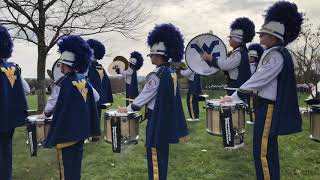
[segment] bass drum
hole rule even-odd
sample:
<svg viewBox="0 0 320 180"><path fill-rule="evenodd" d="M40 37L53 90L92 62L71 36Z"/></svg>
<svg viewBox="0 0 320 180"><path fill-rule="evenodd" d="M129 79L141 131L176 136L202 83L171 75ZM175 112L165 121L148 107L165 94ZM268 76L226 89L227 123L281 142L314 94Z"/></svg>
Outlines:
<svg viewBox="0 0 320 180"><path fill-rule="evenodd" d="M189 68L193 71L199 74L204 75L210 75L215 73L219 71L220 70L214 67L210 67L201 57L201 55L204 51L213 56L217 59L226 59L227 55L227 52L226 47L222 40L218 37L212 34L206 33L208 34L202 34L195 37L189 42L186 48L185 53L185 60Z"/></svg>

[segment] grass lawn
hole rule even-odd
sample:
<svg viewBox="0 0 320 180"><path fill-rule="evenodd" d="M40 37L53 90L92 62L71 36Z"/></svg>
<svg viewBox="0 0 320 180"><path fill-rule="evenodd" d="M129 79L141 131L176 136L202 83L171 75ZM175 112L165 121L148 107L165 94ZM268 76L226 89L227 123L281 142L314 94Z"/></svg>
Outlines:
<svg viewBox="0 0 320 180"><path fill-rule="evenodd" d="M174 145L170 145L170 155L168 177L169 180L187 180L191 179L202 180L255 180L255 175L252 153L252 135L253 125L246 125L245 143L245 147L237 150L227 150L223 148L221 137L213 136L209 135L206 131L205 109L201 108L201 121L198 123L188 123L190 134L190 140L186 143ZM143 122L140 127L140 139L138 144L128 148L120 154L112 153L111 145L101 140L100 142L87 144L84 147L84 155L82 163L82 180L142 180L147 179L147 165L146 154L144 146L145 140L145 130L146 122ZM309 121L307 116L303 116L303 127L304 131L295 135L279 137L281 172L282 179L287 180L320 180L320 144L309 139ZM58 179L58 166L55 149L40 149L37 157L30 158L29 148L25 143L25 127L21 127L16 129L14 137L13 175L13 179L24 180L45 180ZM115 96L114 108L126 105L122 96ZM36 108L35 95L28 97L30 108ZM210 98L217 98L226 93L223 92L210 92ZM300 104L304 106L302 101L307 95L300 95ZM186 115L187 111L184 94L183 102ZM200 107L205 106L205 102L201 102ZM103 120L100 126L103 127Z"/></svg>

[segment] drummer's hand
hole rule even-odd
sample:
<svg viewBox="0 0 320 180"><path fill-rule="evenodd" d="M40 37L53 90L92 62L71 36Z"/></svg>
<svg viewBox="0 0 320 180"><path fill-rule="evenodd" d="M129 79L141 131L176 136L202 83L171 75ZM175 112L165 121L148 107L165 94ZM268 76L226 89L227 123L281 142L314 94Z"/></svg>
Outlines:
<svg viewBox="0 0 320 180"><path fill-rule="evenodd" d="M128 112L126 107L121 107L119 105L117 111L121 113L127 113Z"/></svg>
<svg viewBox="0 0 320 180"><path fill-rule="evenodd" d="M41 112L43 113L39 115L39 119L40 118L44 119L48 117L45 115L45 112Z"/></svg>
<svg viewBox="0 0 320 180"><path fill-rule="evenodd" d="M213 57L211 55L206 52L205 52L201 54L201 58L206 61L212 61Z"/></svg>
<svg viewBox="0 0 320 180"><path fill-rule="evenodd" d="M219 101L222 102L232 102L233 101L231 96L225 96Z"/></svg>

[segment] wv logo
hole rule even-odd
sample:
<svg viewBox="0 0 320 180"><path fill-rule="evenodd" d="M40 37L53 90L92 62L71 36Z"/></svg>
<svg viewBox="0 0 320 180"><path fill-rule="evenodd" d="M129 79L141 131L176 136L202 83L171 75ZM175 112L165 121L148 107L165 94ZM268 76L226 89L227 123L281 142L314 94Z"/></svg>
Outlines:
<svg viewBox="0 0 320 180"><path fill-rule="evenodd" d="M213 50L216 45L219 45L219 41L217 39L216 41L212 41L209 47L208 47L206 43L203 44L201 49L201 47L199 47L199 43L195 43L191 44L191 46L190 47L195 49L200 55L205 52L209 53L207 54L212 54L212 56L216 58L219 57L220 57L220 52L216 52L212 53Z"/></svg>

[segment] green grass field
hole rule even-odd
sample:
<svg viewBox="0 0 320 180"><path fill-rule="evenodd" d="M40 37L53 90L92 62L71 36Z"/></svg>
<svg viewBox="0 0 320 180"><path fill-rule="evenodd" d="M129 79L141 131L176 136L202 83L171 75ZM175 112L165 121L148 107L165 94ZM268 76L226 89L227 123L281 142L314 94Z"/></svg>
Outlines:
<svg viewBox="0 0 320 180"><path fill-rule="evenodd" d="M245 147L237 150L227 150L223 148L221 137L211 136L206 132L205 109L201 108L201 121L198 123L188 123L190 134L190 139L188 142L170 146L170 150L168 180L187 180L191 179L202 180L255 180L255 175L252 153L252 125L246 125L245 143ZM120 154L112 153L111 145L102 141L95 143L85 144L84 149L84 155L82 163L82 180L142 180L147 179L147 165L146 154L144 146L145 138L145 130L146 122L143 122L140 127L140 139L138 144L128 148ZM281 172L282 179L287 180L320 180L320 144L309 139L309 121L307 116L303 116L304 119L303 126L304 131L295 135L279 137ZM37 157L30 158L29 148L25 143L25 127L21 127L16 129L14 137L13 175L13 179L22 180L45 180L58 179L58 166L55 149L40 149ZM124 106L123 96L115 96L114 109L118 106ZM28 98L30 108L35 108L36 104L35 95ZM226 93L223 92L210 92L210 98L217 98ZM307 96L303 94L298 96L300 97L300 104L304 106L302 100ZM183 102L186 115L187 113L185 99L183 95ZM200 107L206 106L204 102L201 102ZM101 124L103 127L103 120Z"/></svg>

